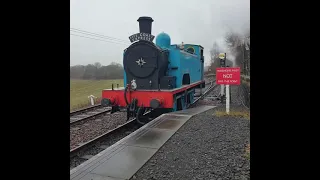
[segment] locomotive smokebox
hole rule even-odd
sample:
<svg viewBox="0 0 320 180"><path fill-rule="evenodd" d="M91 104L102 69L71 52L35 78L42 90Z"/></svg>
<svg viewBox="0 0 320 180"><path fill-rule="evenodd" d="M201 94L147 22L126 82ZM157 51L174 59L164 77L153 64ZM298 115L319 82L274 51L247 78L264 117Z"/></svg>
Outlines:
<svg viewBox="0 0 320 180"><path fill-rule="evenodd" d="M140 33L143 33L141 32L151 34L152 26L153 19L150 17L140 17L137 21L139 22L139 25Z"/></svg>

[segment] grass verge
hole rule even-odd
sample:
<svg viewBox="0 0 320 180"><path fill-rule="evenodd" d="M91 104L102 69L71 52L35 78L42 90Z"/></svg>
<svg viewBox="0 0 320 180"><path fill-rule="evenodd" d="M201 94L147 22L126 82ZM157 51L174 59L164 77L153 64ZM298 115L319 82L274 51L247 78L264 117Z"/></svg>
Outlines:
<svg viewBox="0 0 320 180"><path fill-rule="evenodd" d="M250 144L248 144L245 150L245 157L250 160Z"/></svg>
<svg viewBox="0 0 320 180"><path fill-rule="evenodd" d="M115 80L75 80L71 79L70 82L70 111L86 107L91 105L88 96L92 95L96 97L95 102L95 104L100 103L102 94L102 90L105 89L111 88L112 84L114 84L114 88L116 88L119 83L119 87L123 87L123 79Z"/></svg>
<svg viewBox="0 0 320 180"><path fill-rule="evenodd" d="M233 117L237 117L244 118L250 120L250 112L248 111L232 111L231 109L228 115L225 111L219 110L217 111L212 115L214 115L218 117L229 116Z"/></svg>

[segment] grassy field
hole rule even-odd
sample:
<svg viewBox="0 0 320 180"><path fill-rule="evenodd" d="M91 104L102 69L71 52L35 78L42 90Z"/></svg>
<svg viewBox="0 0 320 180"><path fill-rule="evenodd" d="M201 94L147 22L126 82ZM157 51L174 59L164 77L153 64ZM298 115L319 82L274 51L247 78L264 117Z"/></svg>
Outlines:
<svg viewBox="0 0 320 180"><path fill-rule="evenodd" d="M123 87L123 79L117 80L72 80L71 78L70 83L70 111L85 107L90 105L89 99L88 96L93 95L98 98L96 99L97 103L100 101L103 88L104 89L111 88L111 84L113 83L115 88L116 88L116 84L119 84L119 87Z"/></svg>

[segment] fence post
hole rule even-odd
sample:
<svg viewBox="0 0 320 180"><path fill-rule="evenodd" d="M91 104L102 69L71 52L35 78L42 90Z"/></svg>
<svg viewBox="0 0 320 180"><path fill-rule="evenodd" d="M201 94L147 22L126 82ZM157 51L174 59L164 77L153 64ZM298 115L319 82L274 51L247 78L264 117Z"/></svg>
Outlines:
<svg viewBox="0 0 320 180"><path fill-rule="evenodd" d="M97 98L95 96L91 95L87 97L90 98L91 105L93 106L94 104L94 98Z"/></svg>

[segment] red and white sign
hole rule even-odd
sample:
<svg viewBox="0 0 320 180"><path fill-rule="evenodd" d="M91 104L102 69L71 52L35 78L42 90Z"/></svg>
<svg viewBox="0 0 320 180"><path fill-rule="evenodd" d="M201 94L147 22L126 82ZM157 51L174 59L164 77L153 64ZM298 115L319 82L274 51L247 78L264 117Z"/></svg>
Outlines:
<svg viewBox="0 0 320 180"><path fill-rule="evenodd" d="M233 85L240 85L240 67L228 67L224 68L216 68L216 84Z"/></svg>

